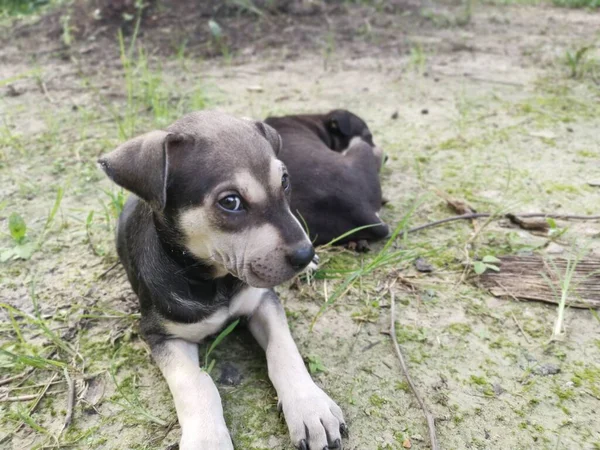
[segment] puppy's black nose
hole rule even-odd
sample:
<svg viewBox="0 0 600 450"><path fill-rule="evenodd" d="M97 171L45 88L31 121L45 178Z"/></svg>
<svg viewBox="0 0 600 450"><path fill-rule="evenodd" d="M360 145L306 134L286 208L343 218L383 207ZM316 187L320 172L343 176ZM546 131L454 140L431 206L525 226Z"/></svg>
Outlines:
<svg viewBox="0 0 600 450"><path fill-rule="evenodd" d="M288 261L292 267L296 270L302 269L308 265L312 260L315 254L314 247L310 244L304 244L293 249L287 256Z"/></svg>

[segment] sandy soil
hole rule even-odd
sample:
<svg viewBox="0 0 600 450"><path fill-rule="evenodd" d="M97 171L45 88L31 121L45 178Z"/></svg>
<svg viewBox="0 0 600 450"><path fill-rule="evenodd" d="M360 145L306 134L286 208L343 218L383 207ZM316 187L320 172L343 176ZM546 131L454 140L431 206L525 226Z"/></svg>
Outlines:
<svg viewBox="0 0 600 450"><path fill-rule="evenodd" d="M389 14L392 25L360 29L352 43L327 39L327 34L312 39L323 47L292 55L283 48L255 50L209 61L193 56L133 57L127 78L117 48L86 52L84 42L64 60L43 52L54 44L48 40L27 54L35 39L29 35L0 48L0 230L0 251L15 246L7 232L9 214L17 211L27 222L29 240L41 243L31 259L0 262L2 378L26 372L27 376L0 387L0 448L161 449L177 442L179 430L168 390L137 333L136 301L119 266L105 273L117 261L112 241L116 190L95 166L95 159L129 135L164 126L184 111L206 107L259 118L274 114L348 108L367 120L376 139L392 157L382 173L385 196L390 199L382 217L395 226L416 205L408 224L415 225L452 215L436 190L464 199L480 211L537 211L591 214L598 212L600 171L600 94L593 72L599 54L597 45L590 50L577 78L570 78L564 55L593 43L600 16L586 11L537 7L487 5L476 8L468 25L448 27L436 16L421 28L422 12ZM386 285L399 274L405 282L395 283L397 336L418 386L436 417L441 449L600 449L600 322L595 311L567 309L563 338L549 343L556 315L556 306L495 298L479 288L471 271L464 277L465 245L470 258L534 251L567 257L582 249L600 256L598 223L558 223L569 230L552 240L499 222L485 227L474 240L472 225L461 223L398 239L393 249L406 251L402 262L368 273L319 318L310 332L310 322L343 279L302 280L279 287L295 338L306 361L321 363L313 377L344 409L352 433L345 449L429 449L425 420L401 373L389 341L390 300ZM238 449L291 449L260 350L245 331L238 330L215 350L215 371L234 443ZM322 277L335 269L355 269L371 262L383 244L364 255L336 248L323 253ZM71 426L61 434L68 404L63 363L76 384L78 399ZM35 409L32 401L7 402L4 398L35 394L49 381L53 381ZM435 267L432 274L416 273L411 262L420 255ZM44 225L60 190L65 191L57 215L49 226ZM221 377L224 370L242 376L232 387Z"/></svg>

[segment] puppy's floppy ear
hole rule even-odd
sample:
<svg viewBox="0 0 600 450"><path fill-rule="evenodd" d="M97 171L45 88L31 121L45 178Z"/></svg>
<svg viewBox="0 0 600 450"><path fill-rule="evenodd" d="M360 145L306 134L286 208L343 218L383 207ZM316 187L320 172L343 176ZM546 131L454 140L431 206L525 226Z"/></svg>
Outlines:
<svg viewBox="0 0 600 450"><path fill-rule="evenodd" d="M124 143L108 154L97 161L107 175L118 185L130 191L150 204L153 209L163 210L166 204L166 192L169 162L168 149L172 144L183 141L184 135L159 130L147 133Z"/></svg>
<svg viewBox="0 0 600 450"><path fill-rule="evenodd" d="M329 113L326 122L326 126L332 131L338 132L344 136L350 136L352 131L351 127L350 114L348 111L342 110L334 110Z"/></svg>
<svg viewBox="0 0 600 450"><path fill-rule="evenodd" d="M254 123L260 132L269 142L273 148L277 156L281 150L282 144L282 139L278 132L273 128L263 122L258 121Z"/></svg>

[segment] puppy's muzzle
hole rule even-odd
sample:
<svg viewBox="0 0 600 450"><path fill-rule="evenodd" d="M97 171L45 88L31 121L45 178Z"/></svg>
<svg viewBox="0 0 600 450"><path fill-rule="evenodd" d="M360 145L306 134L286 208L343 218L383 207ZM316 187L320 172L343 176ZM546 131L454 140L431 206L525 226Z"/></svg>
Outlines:
<svg viewBox="0 0 600 450"><path fill-rule="evenodd" d="M312 245L304 243L292 249L290 253L288 253L286 257L289 264L294 270L299 271L303 269L312 261L315 254L315 251Z"/></svg>

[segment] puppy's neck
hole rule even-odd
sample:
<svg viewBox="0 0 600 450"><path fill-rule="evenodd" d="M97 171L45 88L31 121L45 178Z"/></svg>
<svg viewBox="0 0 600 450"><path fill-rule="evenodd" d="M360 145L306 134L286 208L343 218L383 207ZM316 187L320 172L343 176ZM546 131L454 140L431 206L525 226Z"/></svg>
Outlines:
<svg viewBox="0 0 600 450"><path fill-rule="evenodd" d="M160 244L165 254L176 266L180 268L179 274L183 276L189 281L198 283L212 282L219 278L218 269L208 262L198 259L193 255L182 245L173 225L168 223L168 221L165 217L154 212L153 217L155 227Z"/></svg>

